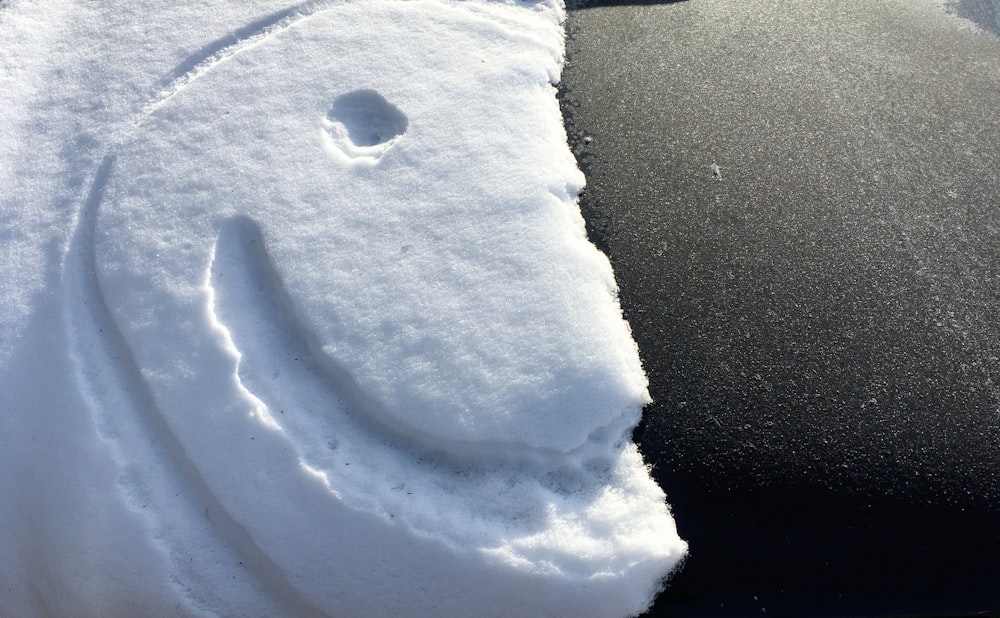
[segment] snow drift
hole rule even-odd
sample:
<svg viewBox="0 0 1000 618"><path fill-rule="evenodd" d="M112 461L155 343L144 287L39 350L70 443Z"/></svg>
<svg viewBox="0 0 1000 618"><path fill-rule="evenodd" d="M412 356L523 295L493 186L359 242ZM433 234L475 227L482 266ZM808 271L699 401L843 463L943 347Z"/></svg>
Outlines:
<svg viewBox="0 0 1000 618"><path fill-rule="evenodd" d="M0 31L10 68L4 84L36 84L5 95L27 112L5 123L5 176L16 190L4 196L7 234L19 236L8 250L25 267L4 282L20 299L4 323L2 404L27 418L6 419L0 522L7 534L0 613L22 615L122 615L165 610L191 615L276 616L622 616L642 612L685 551L663 498L628 436L649 396L635 345L620 312L610 264L587 240L575 200L584 182L567 147L554 90L562 62L562 7L553 2L368 0L269 6L272 13L247 16L234 7L199 22L202 5L113 17L128 28L105 31L100 10L64 8L65 44L33 25L41 10L15 5L0 12ZM58 458L62 442L78 463L34 467L32 488L22 482L28 457ZM54 93L64 82L99 104L65 111ZM49 370L18 353L26 342L66 361ZM74 134L49 161L50 123ZM73 515L55 514L49 494L63 489ZM41 52L69 65L32 65L19 55ZM108 80L138 79L110 95ZM32 160L51 162L51 174L27 168ZM55 119L33 125L32 105ZM159 56L174 54L180 61L164 72ZM17 38L27 41L21 53L6 46Z"/></svg>

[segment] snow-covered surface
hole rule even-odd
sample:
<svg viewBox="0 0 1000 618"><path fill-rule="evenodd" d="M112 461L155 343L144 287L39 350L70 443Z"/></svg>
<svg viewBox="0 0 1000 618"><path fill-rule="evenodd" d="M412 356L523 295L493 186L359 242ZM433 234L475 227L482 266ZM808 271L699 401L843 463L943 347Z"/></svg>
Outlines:
<svg viewBox="0 0 1000 618"><path fill-rule="evenodd" d="M586 238L576 199L584 181L567 146L554 91L562 63L562 6L554 0L383 0L233 3L0 2L0 249L4 311L0 316L0 616L230 615L235 616L625 616L643 611L686 550L659 490L628 437L649 395L635 345L619 310L611 266Z"/></svg>

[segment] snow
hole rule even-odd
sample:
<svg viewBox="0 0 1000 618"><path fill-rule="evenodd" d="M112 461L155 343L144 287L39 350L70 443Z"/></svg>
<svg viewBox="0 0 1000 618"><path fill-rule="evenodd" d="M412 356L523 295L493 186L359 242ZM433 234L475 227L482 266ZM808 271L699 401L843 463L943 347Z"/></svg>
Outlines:
<svg viewBox="0 0 1000 618"><path fill-rule="evenodd" d="M0 184L4 311L0 317L0 531L0 615L35 616L217 615L222 616L628 616L644 611L685 552L664 498L628 436L649 397L638 351L619 309L611 265L587 240L576 200L585 182L568 148L554 91L563 58L562 5L554 0L390 0L234 3L150 2L134 4L12 1L0 5Z"/></svg>
<svg viewBox="0 0 1000 618"><path fill-rule="evenodd" d="M936 3L948 13L960 19L966 26L981 31L1000 35L1000 0L935 0Z"/></svg>

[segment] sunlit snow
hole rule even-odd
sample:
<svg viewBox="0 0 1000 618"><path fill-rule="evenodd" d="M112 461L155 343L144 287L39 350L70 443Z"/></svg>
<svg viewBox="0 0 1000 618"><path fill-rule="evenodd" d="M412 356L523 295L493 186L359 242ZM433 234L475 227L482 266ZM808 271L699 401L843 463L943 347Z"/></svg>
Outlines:
<svg viewBox="0 0 1000 618"><path fill-rule="evenodd" d="M113 3L21 2L0 3L0 165L4 311L0 321L0 429L5 464L0 476L0 615L103 616L170 615L271 616L625 616L642 612L685 552L665 501L628 436L649 396L637 349L618 306L614 278L606 258L587 241L576 201L584 181L567 146L554 88L563 62L562 5L556 1L382 0L206 4L158 0L122 7Z"/></svg>

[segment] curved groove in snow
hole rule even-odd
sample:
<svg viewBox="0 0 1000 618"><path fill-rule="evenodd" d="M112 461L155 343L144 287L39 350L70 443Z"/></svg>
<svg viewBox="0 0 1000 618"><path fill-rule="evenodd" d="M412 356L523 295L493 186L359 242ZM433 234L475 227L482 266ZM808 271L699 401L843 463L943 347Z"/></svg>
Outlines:
<svg viewBox="0 0 1000 618"><path fill-rule="evenodd" d="M234 347L241 357L239 372L245 384L255 396L276 390L275 382L258 376L275 375L283 371L297 375L291 382L311 383L314 390L325 393L324 401L338 403L326 412L313 411L318 426L339 424L331 417L337 413L348 416L356 426L377 440L411 456L412 461L432 461L458 469L487 468L513 464L543 473L549 472L587 449L587 444L568 454L554 449L542 449L522 443L446 440L404 425L382 410L380 404L367 395L346 369L325 353L317 339L297 317L294 304L268 254L260 228L249 216L240 215L223 222L212 254L209 279L212 301L211 312L230 334ZM290 408L280 398L275 403L281 410ZM601 441L603 430L596 430L595 440ZM323 431L335 440L333 431Z"/></svg>
<svg viewBox="0 0 1000 618"><path fill-rule="evenodd" d="M588 492L598 486L593 477L604 478L615 463L606 456L581 464L587 458L555 452L545 453L526 445L492 445L480 443L447 443L417 435L387 419L345 370L321 350L309 330L296 318L293 303L267 253L264 238L257 224L244 215L224 221L209 265L210 307L211 316L224 328L235 353L241 385L268 408L268 421L278 424L300 456L303 466L323 478L329 489L356 507L394 517L398 511L409 526L454 545L469 542L464 521L518 522L504 527L504 533L531 534L539 530L546 504L562 501L574 506L589 501ZM455 521L443 535L435 518L441 514L435 507L422 513L424 505L415 500L405 507L398 502L401 496L432 493L446 487L455 503ZM495 495L490 487L493 477L503 478L508 491L524 492L514 509L496 506L492 513L480 508ZM502 539L481 537L487 546Z"/></svg>
<svg viewBox="0 0 1000 618"><path fill-rule="evenodd" d="M77 376L102 435L113 443L120 463L127 468L132 466L136 453L121 453L130 446L143 449L141 461L152 464L152 469L143 469L141 474L155 477L146 483L169 487L190 513L204 512L217 536L225 541L240 558L237 563L247 566L285 615L299 615L320 618L326 615L303 598L289 581L285 573L262 551L246 528L228 512L200 473L159 408L109 310L98 280L94 246L96 219L106 186L115 164L115 156L107 156L98 170L81 213L66 257L63 283L66 296L64 319L70 344L70 353L78 372ZM156 501L156 492L141 482L133 484L126 482L125 490L136 508L144 501Z"/></svg>
<svg viewBox="0 0 1000 618"><path fill-rule="evenodd" d="M335 0L313 0L278 12L246 25L207 45L184 61L170 74L161 81L163 87L160 93L143 108L142 117L148 116L164 105L174 96L185 89L188 85L222 62L253 46L324 9L338 4Z"/></svg>

